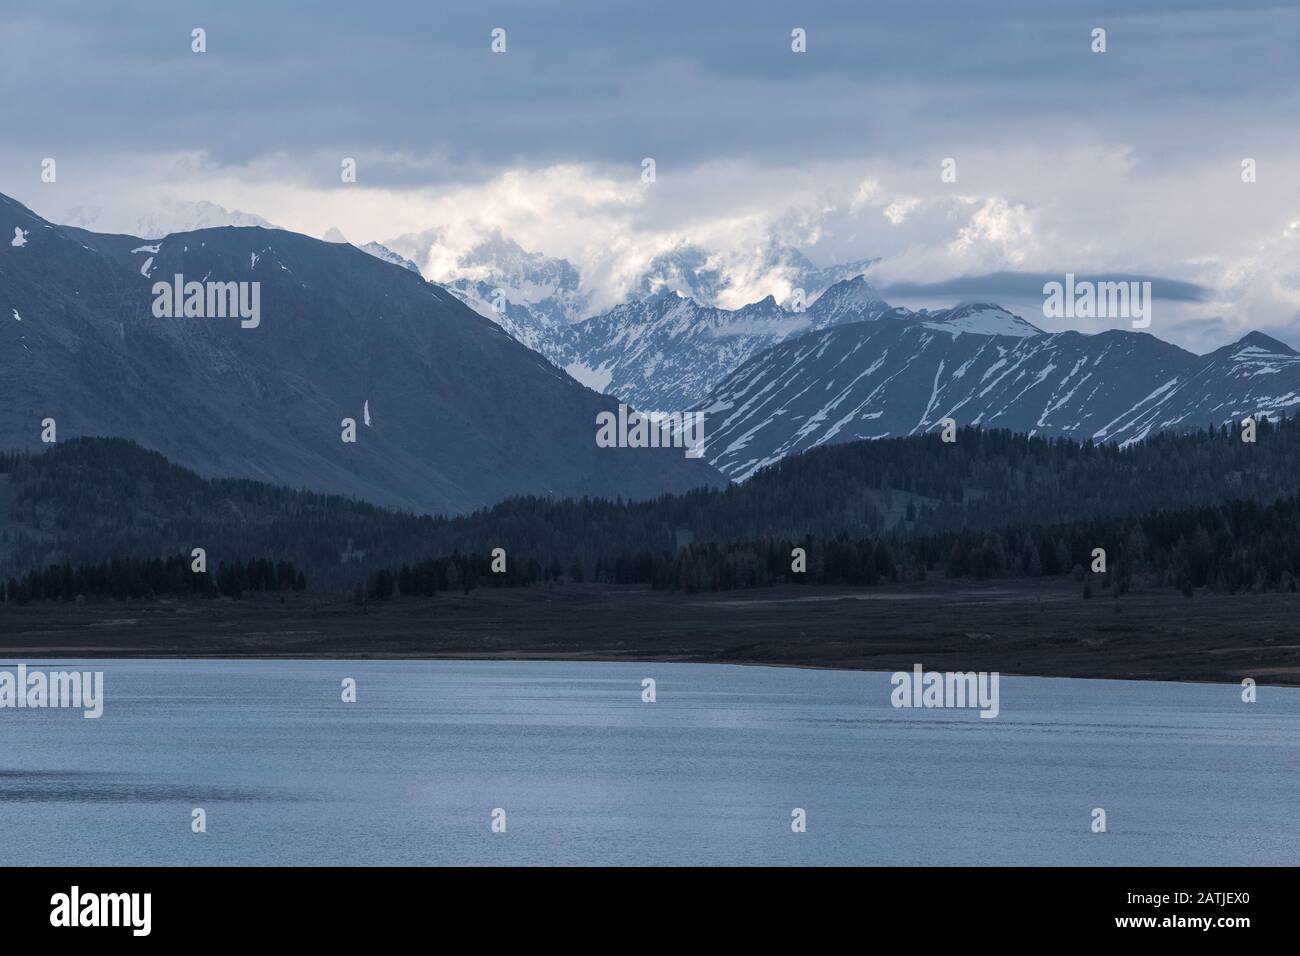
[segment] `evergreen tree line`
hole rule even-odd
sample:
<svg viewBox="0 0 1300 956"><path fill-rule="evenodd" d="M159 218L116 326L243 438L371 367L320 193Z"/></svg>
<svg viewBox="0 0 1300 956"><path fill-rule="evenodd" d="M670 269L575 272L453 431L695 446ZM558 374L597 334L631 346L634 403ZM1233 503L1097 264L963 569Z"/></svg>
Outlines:
<svg viewBox="0 0 1300 956"><path fill-rule="evenodd" d="M358 583L353 592L353 601L359 604L400 596L435 596L439 591L468 593L478 586L516 588L563 581L582 582L583 576L580 563L571 564L567 574L558 559L554 558L545 564L535 559L514 559L507 556L501 560L504 570L492 571L494 560L490 555L454 552L451 556L404 565L397 569L381 569L370 572L364 584Z"/></svg>
<svg viewBox="0 0 1300 956"><path fill-rule="evenodd" d="M1028 527L957 531L921 536L895 534L887 536L779 539L693 544L674 551L629 551L596 560L588 579L599 583L640 586L691 593L792 584L861 587L925 580L932 575L973 579L1071 577L1084 584L1084 596L1091 596L1094 582L1118 597L1135 587L1176 587L1190 598L1198 588L1225 593L1296 591L1300 575L1300 496L1265 504L1244 500L1177 511L1151 511L1144 515ZM365 594L372 599L479 586L527 587L542 581L583 581L584 565L575 559L566 575L558 558L544 567L536 561L512 559L519 572L492 574L483 556L455 556L391 572L372 573Z"/></svg>
<svg viewBox="0 0 1300 956"><path fill-rule="evenodd" d="M20 577L12 577L0 585L0 603L8 602L23 605L33 602L89 599L208 598L223 596L237 599L249 592L281 592L306 589L306 576L290 563L260 560L220 562L215 573L192 571L192 559L184 555L158 559L118 558L92 565L57 564L33 570Z"/></svg>
<svg viewBox="0 0 1300 956"><path fill-rule="evenodd" d="M204 478L124 439L72 439L38 453L0 453L0 579L55 564L93 565L124 555L158 555L205 547L210 554L251 555L303 569L316 588L344 592L375 573L454 554L487 554L497 547L547 563L558 554L567 577L574 566L615 576L618 555L677 555L680 542L731 547L730 542L781 540L885 539L896 552L895 539L1099 519L1161 510L1176 511L1235 500L1273 501L1293 493L1300 468L1300 418L1274 424L1261 419L1254 443L1241 442L1239 425L1222 425L1184 434L1157 434L1128 448L962 427L951 445L932 435L832 445L785 459L738 485L640 501L521 497L460 517L413 515L344 497L296 490L248 480Z"/></svg>

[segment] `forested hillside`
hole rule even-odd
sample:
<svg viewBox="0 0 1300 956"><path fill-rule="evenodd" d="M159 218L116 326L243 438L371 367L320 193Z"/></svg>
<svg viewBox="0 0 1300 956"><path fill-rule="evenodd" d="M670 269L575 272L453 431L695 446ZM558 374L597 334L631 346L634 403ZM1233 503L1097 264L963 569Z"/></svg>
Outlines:
<svg viewBox="0 0 1300 956"><path fill-rule="evenodd" d="M349 499L240 480L203 478L123 439L76 439L35 454L0 454L0 578L55 564L89 565L120 557L165 558L203 546L212 565L251 560L294 563L316 588L347 590L373 570L391 569L457 553L487 554L497 546L522 559L591 577L619 555L656 554L712 543L836 538L947 541L997 528L1047 526L1185 509L1237 500L1272 502L1295 494L1300 484L1300 421L1259 422L1255 443L1242 442L1236 428L1157 436L1126 449L970 429L947 445L934 435L832 446L788 459L739 485L640 502L519 498L459 519L405 514ZM1039 544L1039 561L1050 568L1060 549Z"/></svg>

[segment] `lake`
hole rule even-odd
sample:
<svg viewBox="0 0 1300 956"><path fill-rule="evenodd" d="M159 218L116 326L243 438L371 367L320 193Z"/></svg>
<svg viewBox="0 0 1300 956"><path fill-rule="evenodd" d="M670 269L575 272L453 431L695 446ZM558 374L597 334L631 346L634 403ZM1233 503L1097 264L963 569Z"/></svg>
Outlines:
<svg viewBox="0 0 1300 956"><path fill-rule="evenodd" d="M32 669L104 671L104 716L85 720L79 710L0 710L0 865L471 865L546 864L1187 865L1300 863L1300 689L1261 687L1255 704L1242 703L1239 686L1002 677L998 718L981 719L977 710L893 708L889 674L714 665L538 662L100 660L25 663ZM206 811L207 833L190 832L193 808ZM1105 809L1107 833L1092 833L1093 808ZM791 831L793 808L806 811L806 833ZM345 678L356 680L356 703L341 700ZM655 679L655 702L642 701L642 679ZM491 829L496 809L504 810L505 833Z"/></svg>

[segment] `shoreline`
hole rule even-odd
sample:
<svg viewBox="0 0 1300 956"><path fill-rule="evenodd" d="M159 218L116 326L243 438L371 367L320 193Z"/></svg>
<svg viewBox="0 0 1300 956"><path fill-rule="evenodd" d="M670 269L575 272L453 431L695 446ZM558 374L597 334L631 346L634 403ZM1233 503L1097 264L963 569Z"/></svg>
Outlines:
<svg viewBox="0 0 1300 956"><path fill-rule="evenodd" d="M186 655L74 656L33 655L26 657L0 657L0 670L12 665L40 666L44 662L90 661L121 662L144 661L148 662L253 663L268 661L291 661L307 663L365 662L448 663L558 663L625 664L687 664L700 666L766 668L852 673L893 674L896 670L828 665L753 661L732 662L675 658L633 658L611 659L600 657L565 656L530 657L505 655L494 657L447 655L405 656L323 656L270 654L222 657ZM1072 674L998 672L1000 678L1015 678L1092 681L1111 680L1139 683L1164 683L1240 687L1240 682L1212 679L1174 679L1147 677L1124 677ZM1300 688L1300 683L1273 683L1257 680L1257 686L1291 689Z"/></svg>
<svg viewBox="0 0 1300 956"><path fill-rule="evenodd" d="M152 601L0 606L0 657L44 659L383 660L474 660L702 663L886 672L909 670L917 663L937 671L998 671L1001 675L1238 684L1248 676L1263 686L1300 686L1300 642L1292 623L1300 618L1300 594L1198 595L1190 601L1176 592L1151 591L1083 600L1073 582L1039 579L1027 581L933 582L865 589L795 586L686 595L601 585L568 585L520 589L481 588L469 593L398 599L359 607L341 596L316 594L264 595L238 600Z"/></svg>

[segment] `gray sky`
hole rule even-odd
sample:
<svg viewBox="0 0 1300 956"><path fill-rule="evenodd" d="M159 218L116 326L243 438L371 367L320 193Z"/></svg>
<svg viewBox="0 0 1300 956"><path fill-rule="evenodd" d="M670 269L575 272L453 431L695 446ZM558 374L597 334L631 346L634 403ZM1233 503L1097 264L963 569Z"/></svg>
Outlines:
<svg viewBox="0 0 1300 956"><path fill-rule="evenodd" d="M904 305L937 305L969 298L1001 300L1046 327L1032 283L1065 273L1150 276L1160 280L1151 332L1202 352L1257 327L1300 347L1300 33L1300 9L1248 3L842 2L559 2L499 3L120 0L7 1L0 9L0 188L52 219L126 231L166 202L210 200L316 236L337 225L355 243L438 229L440 241L422 264L446 278L460 252L497 228L529 249L569 258L581 269L598 302L613 302L651 256L684 241L711 248L734 281L727 306L779 291L785 276L764 271L757 253L769 240L799 246L819 264L880 256L873 279ZM358 183L340 182L341 158L357 159ZM58 182L39 181L44 156L58 161ZM206 29L208 53L190 52L194 27ZM790 51L793 28L807 30L807 54ZM1240 181L1245 157L1257 160L1258 182ZM1107 30L1105 54L1089 49L1094 27ZM940 182L940 163L955 158L957 182ZM644 157L656 160L656 183L640 182ZM506 29L506 53L488 48L495 27ZM1105 328L1071 320L1055 327Z"/></svg>

